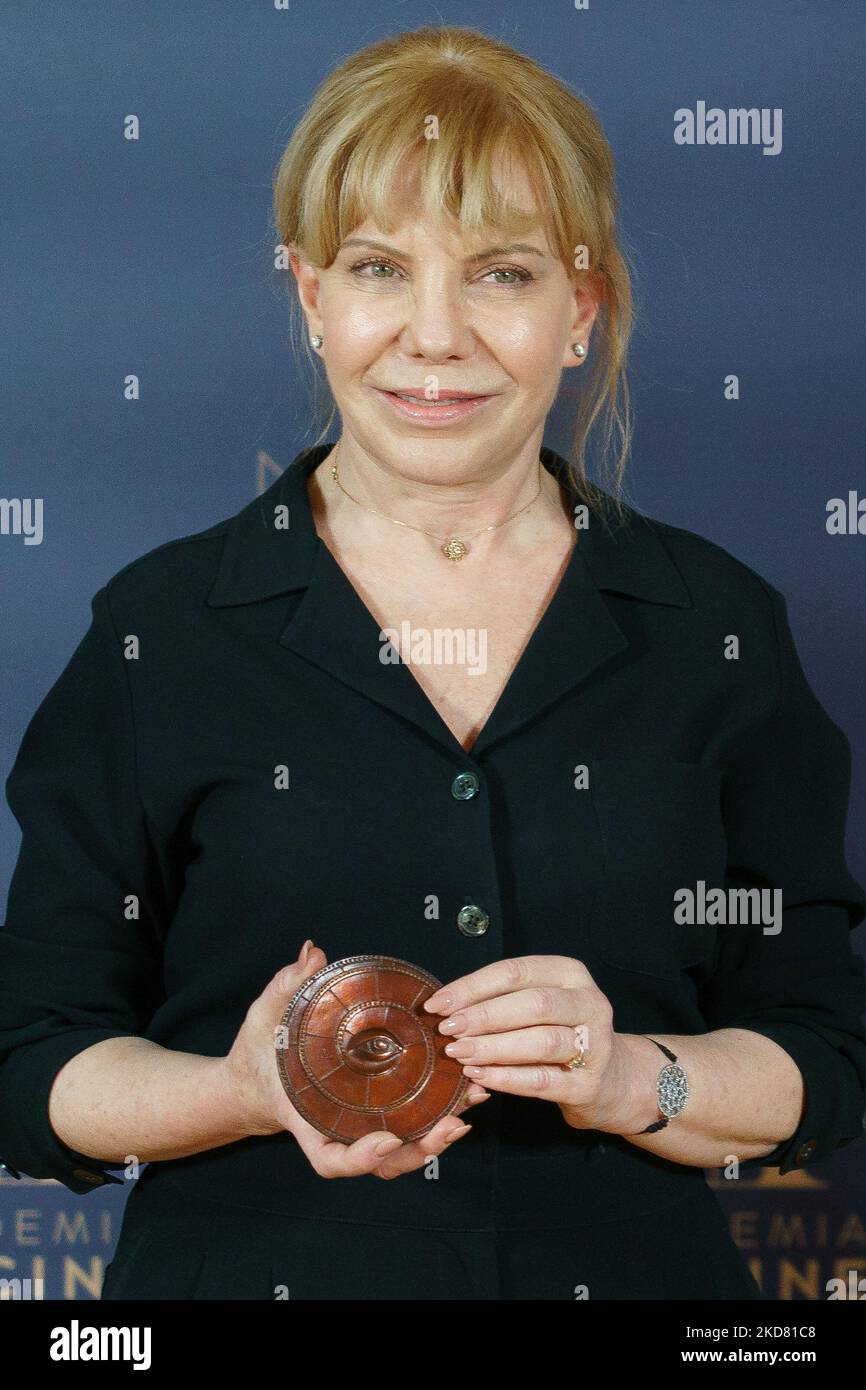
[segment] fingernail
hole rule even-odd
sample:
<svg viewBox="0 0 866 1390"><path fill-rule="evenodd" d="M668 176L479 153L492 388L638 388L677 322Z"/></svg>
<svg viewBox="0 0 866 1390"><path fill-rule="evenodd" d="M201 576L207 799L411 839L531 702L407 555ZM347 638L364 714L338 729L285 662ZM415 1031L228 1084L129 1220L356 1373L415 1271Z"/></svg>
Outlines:
<svg viewBox="0 0 866 1390"><path fill-rule="evenodd" d="M378 1156L384 1156L395 1151L402 1146L402 1142L396 1136L392 1136L389 1140L384 1140L377 1146L375 1151Z"/></svg>
<svg viewBox="0 0 866 1390"><path fill-rule="evenodd" d="M471 1130L472 1126L470 1125L464 1125L464 1126L451 1134L446 1141L446 1146L460 1138Z"/></svg>
<svg viewBox="0 0 866 1390"><path fill-rule="evenodd" d="M458 1014L442 1022L439 1026L439 1031L444 1034L462 1031L465 1026L465 1015Z"/></svg>
<svg viewBox="0 0 866 1390"><path fill-rule="evenodd" d="M452 1000L452 996L448 994L443 995L439 994L435 994L425 1001L424 1008L431 1012L436 1012L445 1013L450 1012Z"/></svg>
<svg viewBox="0 0 866 1390"><path fill-rule="evenodd" d="M314 944L312 939L308 939L303 946L299 957L301 965L306 965Z"/></svg>

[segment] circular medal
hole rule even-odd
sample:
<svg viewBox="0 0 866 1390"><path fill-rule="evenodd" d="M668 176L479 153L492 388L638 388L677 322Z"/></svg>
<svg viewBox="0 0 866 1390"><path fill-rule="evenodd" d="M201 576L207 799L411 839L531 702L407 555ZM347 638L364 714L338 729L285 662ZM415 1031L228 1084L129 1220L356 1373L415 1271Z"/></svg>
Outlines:
<svg viewBox="0 0 866 1390"><path fill-rule="evenodd" d="M445 1116L457 1108L470 1082L459 1063L443 1051L450 1038L438 1032L441 1015L425 1013L422 1004L442 986L428 971L397 958L361 954L328 964L305 981L289 1002L277 1031L277 1064L282 1084L294 1107L315 1128L332 1139L348 1144L372 1132L386 1129L406 1142L421 1137Z"/></svg>

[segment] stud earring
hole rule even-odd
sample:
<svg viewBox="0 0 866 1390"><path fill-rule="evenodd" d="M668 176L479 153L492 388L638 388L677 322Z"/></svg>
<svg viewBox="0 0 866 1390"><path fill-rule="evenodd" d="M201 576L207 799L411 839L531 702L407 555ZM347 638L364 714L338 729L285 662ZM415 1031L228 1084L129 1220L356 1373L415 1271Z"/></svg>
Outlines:
<svg viewBox="0 0 866 1390"><path fill-rule="evenodd" d="M323 343L323 337L317 334L310 337L310 344L316 349L322 348Z"/></svg>
<svg viewBox="0 0 866 1390"><path fill-rule="evenodd" d="M586 353L586 349L582 343L574 343L572 346L574 354L578 357L584 357Z"/></svg>

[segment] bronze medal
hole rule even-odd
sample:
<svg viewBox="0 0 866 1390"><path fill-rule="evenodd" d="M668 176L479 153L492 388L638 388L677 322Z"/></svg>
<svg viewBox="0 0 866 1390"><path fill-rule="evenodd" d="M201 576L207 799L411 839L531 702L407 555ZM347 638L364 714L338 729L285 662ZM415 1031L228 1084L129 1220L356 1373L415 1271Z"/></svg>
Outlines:
<svg viewBox="0 0 866 1390"><path fill-rule="evenodd" d="M424 1012L423 1003L442 986L436 978L422 968L392 957L361 954L329 964L305 981L290 1001L277 1030L277 1064L283 1087L298 1112L323 1135L348 1144L374 1131L387 1130L405 1141L417 1139L457 1108L470 1082L461 1065L443 1051L450 1038L437 1031L443 1016Z"/></svg>

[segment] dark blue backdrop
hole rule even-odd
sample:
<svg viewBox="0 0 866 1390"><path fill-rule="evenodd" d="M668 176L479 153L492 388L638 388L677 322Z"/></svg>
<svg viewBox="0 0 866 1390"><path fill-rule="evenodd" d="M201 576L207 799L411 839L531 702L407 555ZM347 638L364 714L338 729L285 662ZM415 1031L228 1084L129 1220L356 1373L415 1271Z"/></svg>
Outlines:
<svg viewBox="0 0 866 1390"><path fill-rule="evenodd" d="M319 79L349 52L393 30L437 22L473 24L527 52L577 87L597 107L617 160L626 245L636 266L639 320L630 375L638 424L629 495L643 510L717 540L784 591L805 667L820 698L851 741L855 761L848 862L866 881L866 721L863 714L865 536L826 534L826 501L866 485L862 456L866 409L862 380L862 231L866 218L862 157L866 132L862 71L866 10L857 0L688 0L595 0L582 12L569 0L341 0L291 0L284 11L268 0L80 0L72 7L4 3L0 27L4 300L2 497L44 499L44 537L40 546L0 534L2 678L0 768L8 773L26 723L88 625L90 596L122 565L162 542L215 523L254 495L259 450L283 467L311 437L308 398L288 350L286 301L271 266L270 180L278 154ZM822 1282L837 1260L864 1270L863 1146L854 1144L819 1174L756 1179L767 1193L724 1193L742 1247L761 1261L764 1283L790 1297L809 1259L818 1259ZM65 1242L93 1273L110 1233L82 1247L56 1234L54 1210L116 1216L120 1191L74 1199L64 1188L0 1188L0 1271L26 1272L39 1251L57 1281ZM782 150L770 157L755 145L677 145L673 112L698 104L783 109ZM4 896L18 847L18 828L4 803L0 809L0 894ZM23 1241L16 1215L24 1199L44 1217L38 1241ZM568 449L569 405L564 392L547 442ZM140 376L141 400L124 400L126 374ZM740 400L723 399L726 375L740 377ZM140 118L140 140L123 139L124 118Z"/></svg>

